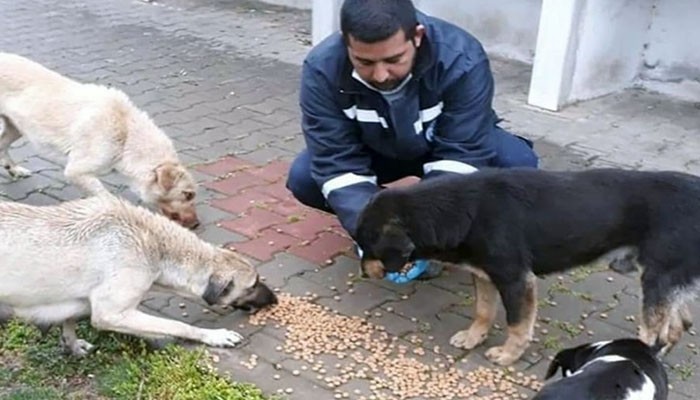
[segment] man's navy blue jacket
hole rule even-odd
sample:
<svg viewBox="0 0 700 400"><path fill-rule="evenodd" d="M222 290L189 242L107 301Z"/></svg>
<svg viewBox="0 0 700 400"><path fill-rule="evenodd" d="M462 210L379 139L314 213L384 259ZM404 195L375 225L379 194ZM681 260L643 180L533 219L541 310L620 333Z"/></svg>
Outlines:
<svg viewBox="0 0 700 400"><path fill-rule="evenodd" d="M311 159L311 174L345 229L353 236L358 215L379 187L370 162L373 153L392 159L407 160L423 159L424 179L445 172L467 173L494 163L496 153L486 138L499 120L492 108L494 84L487 56L480 43L472 36L460 28L445 21L418 12L418 21L427 29L418 50L410 81L404 87L402 96L389 102L378 92L367 87L355 72L348 57L346 46L340 33L333 34L313 49L304 61L300 97L302 112L302 129Z"/></svg>

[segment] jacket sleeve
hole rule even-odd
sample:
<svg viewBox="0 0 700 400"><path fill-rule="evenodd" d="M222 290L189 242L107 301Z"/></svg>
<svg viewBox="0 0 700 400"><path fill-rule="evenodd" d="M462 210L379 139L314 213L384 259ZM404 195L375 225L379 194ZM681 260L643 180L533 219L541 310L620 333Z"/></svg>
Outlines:
<svg viewBox="0 0 700 400"><path fill-rule="evenodd" d="M358 216L373 194L379 190L376 183L376 176L371 167L371 159L362 142L355 121L347 116L353 116L352 109L343 110L337 101L337 87L306 61L302 69L300 100L302 115L302 129L306 144L311 157L311 175L320 188L327 202L337 215L343 227L354 237Z"/></svg>
<svg viewBox="0 0 700 400"><path fill-rule="evenodd" d="M492 108L492 100L494 92L494 83L489 64L488 59L484 59L457 77L453 78L453 82L443 95L443 109L441 114L435 121L432 137L433 143L433 150L429 161L423 165L425 177L429 177L441 174L445 172L468 173L491 164L495 158L496 152L491 146L487 136L493 128L497 121L496 115Z"/></svg>

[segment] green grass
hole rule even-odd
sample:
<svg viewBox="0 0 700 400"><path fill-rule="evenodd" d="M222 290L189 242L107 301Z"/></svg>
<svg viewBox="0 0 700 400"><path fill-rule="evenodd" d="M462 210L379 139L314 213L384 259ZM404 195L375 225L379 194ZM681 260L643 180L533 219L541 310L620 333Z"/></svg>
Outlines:
<svg viewBox="0 0 700 400"><path fill-rule="evenodd" d="M581 282L587 278L591 275L595 273L605 271L609 269L607 265L598 264L594 263L589 265L579 267L574 269L569 273L575 283Z"/></svg>
<svg viewBox="0 0 700 400"><path fill-rule="evenodd" d="M564 332L572 339L573 339L580 335L583 331L581 328L569 322L563 321L556 321L555 324L557 326Z"/></svg>
<svg viewBox="0 0 700 400"><path fill-rule="evenodd" d="M697 366L689 359L681 363L673 366L672 365L671 369L677 376L681 381L685 381L691 378L694 374Z"/></svg>
<svg viewBox="0 0 700 400"><path fill-rule="evenodd" d="M95 331L85 324L81 324L78 335L96 345L92 353L83 358L64 355L58 341L59 329L55 327L44 337L38 329L16 321L11 321L0 329L0 398L12 400L134 399L213 400L266 400L260 390L253 385L232 383L214 371L204 348L189 349L174 345L155 351L150 349L144 341L130 336Z"/></svg>
<svg viewBox="0 0 700 400"><path fill-rule="evenodd" d="M548 350L551 350L556 353L563 349L563 347L560 341L558 336L555 336L550 334L550 335L545 336L543 340L542 341L542 347Z"/></svg>

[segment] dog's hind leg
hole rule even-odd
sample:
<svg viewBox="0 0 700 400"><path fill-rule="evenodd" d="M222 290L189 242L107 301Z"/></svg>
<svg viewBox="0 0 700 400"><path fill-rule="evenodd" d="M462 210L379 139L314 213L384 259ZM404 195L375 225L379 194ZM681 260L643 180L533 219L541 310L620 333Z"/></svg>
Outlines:
<svg viewBox="0 0 700 400"><path fill-rule="evenodd" d="M76 332L77 323L74 319L65 320L62 326L62 331L60 339L65 351L70 353L77 357L82 357L89 353L94 346L90 343L84 340L78 338Z"/></svg>
<svg viewBox="0 0 700 400"><path fill-rule="evenodd" d="M532 340L537 311L537 299L536 278L531 272L515 281L506 282L496 282L496 286L499 290L506 312L508 327L508 335L506 341L502 346L493 347L486 351L486 358L499 365L506 366L518 360L526 350Z"/></svg>
<svg viewBox="0 0 700 400"><path fill-rule="evenodd" d="M678 299L677 303L672 306L667 328L663 327L659 342L666 345L661 349L660 353L665 354L671 351L674 346L679 343L685 331L689 330L692 325L692 316L688 307L684 301Z"/></svg>
<svg viewBox="0 0 700 400"><path fill-rule="evenodd" d="M498 292L495 285L484 277L474 274L474 278L476 297L476 304L475 308L476 314L475 318L469 329L460 331L454 334L450 340L450 344L457 347L469 350L474 348L483 342L487 337L496 317L498 308L499 301Z"/></svg>
<svg viewBox="0 0 700 400"><path fill-rule="evenodd" d="M683 330L683 321L680 311L674 308L672 296L673 288L668 284L671 280L668 272L662 276L654 271L658 270L667 271L669 269L651 268L647 266L642 276L642 318L638 338L649 346L661 348L660 354L666 354L680 338Z"/></svg>
<svg viewBox="0 0 700 400"><path fill-rule="evenodd" d="M6 117L0 116L0 164L8 173L13 179L17 179L31 176L31 171L16 164L9 155L9 149L13 143L21 137L20 133L14 125Z"/></svg>
<svg viewBox="0 0 700 400"><path fill-rule="evenodd" d="M678 309L679 317L682 323L684 331L688 331L693 325L693 318L687 303L683 303L685 304L680 305Z"/></svg>

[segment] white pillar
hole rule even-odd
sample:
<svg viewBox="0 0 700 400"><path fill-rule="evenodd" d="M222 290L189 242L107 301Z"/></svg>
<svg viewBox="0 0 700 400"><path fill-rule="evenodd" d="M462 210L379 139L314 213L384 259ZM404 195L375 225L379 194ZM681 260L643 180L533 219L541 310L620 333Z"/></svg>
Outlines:
<svg viewBox="0 0 700 400"><path fill-rule="evenodd" d="M313 0L312 7L312 44L316 45L328 36L339 29L339 16L342 0Z"/></svg>
<svg viewBox="0 0 700 400"><path fill-rule="evenodd" d="M558 111L567 99L571 89L575 64L576 49L578 45L578 29L585 0L543 0L542 4L536 48L528 98L528 103L535 106L554 111Z"/></svg>

